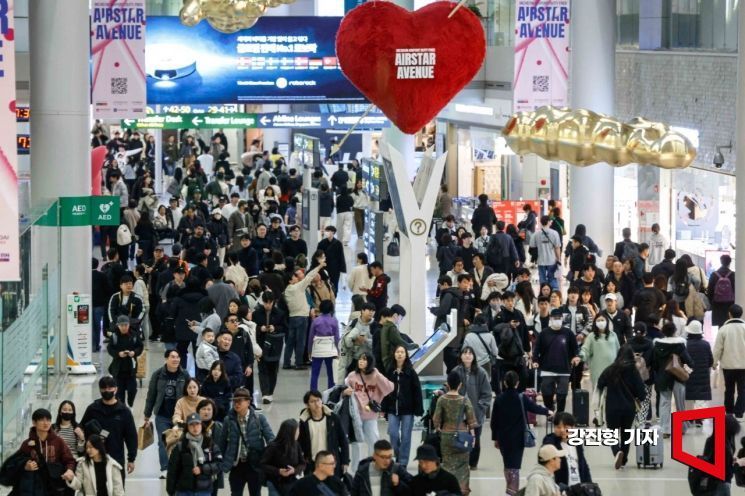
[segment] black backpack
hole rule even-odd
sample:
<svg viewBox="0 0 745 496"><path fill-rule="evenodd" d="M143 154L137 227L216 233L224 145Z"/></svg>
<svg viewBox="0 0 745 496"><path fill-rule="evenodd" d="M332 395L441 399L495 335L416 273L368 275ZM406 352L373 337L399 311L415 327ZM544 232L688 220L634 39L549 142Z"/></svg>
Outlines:
<svg viewBox="0 0 745 496"><path fill-rule="evenodd" d="M714 495L718 487L722 482L722 481L693 467L688 467L688 482L690 491L693 496L710 496ZM696 457L713 464L713 457L709 455L703 455Z"/></svg>
<svg viewBox="0 0 745 496"><path fill-rule="evenodd" d="M499 344L498 349L498 354L503 358L505 362L518 362L524 353L522 343L519 336L508 322L497 326L495 330Z"/></svg>
<svg viewBox="0 0 745 496"><path fill-rule="evenodd" d="M689 294L690 279L687 275L683 281L676 281L673 287L673 294L678 297L683 298L687 298Z"/></svg>
<svg viewBox="0 0 745 496"><path fill-rule="evenodd" d="M486 258L487 264L491 267L496 271L502 268L504 253L502 245L496 235L492 235L487 246L486 254Z"/></svg>
<svg viewBox="0 0 745 496"><path fill-rule="evenodd" d="M581 483L570 486L566 489L565 494L567 496L602 496L602 492L598 484L590 482L591 483Z"/></svg>
<svg viewBox="0 0 745 496"><path fill-rule="evenodd" d="M629 240L623 242L623 247L622 260L636 259L639 255L639 250L637 244Z"/></svg>
<svg viewBox="0 0 745 496"><path fill-rule="evenodd" d="M372 338L372 350L375 361L377 367L381 370L383 369L382 352L381 335L382 331L382 327L377 329L377 332L372 332L371 328Z"/></svg>

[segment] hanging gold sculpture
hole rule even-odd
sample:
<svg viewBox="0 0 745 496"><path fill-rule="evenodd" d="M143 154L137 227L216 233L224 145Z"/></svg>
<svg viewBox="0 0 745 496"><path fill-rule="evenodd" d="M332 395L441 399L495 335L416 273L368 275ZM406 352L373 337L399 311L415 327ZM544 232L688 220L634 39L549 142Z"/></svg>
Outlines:
<svg viewBox="0 0 745 496"><path fill-rule="evenodd" d="M248 29L254 26L258 20L268 9L282 5L294 3L296 0L184 0L180 15L181 23L192 28L204 19L215 29L224 33L233 33L243 29Z"/></svg>
<svg viewBox="0 0 745 496"><path fill-rule="evenodd" d="M605 115L582 109L576 110L546 106L531 112L520 112L513 115L503 130L503 134L510 148L519 155L533 153L547 160L561 160L573 165L586 166L602 162L618 167L634 163L657 166L666 169L682 169L692 165L698 151L686 137L662 123L653 122L637 117L626 123Z"/></svg>

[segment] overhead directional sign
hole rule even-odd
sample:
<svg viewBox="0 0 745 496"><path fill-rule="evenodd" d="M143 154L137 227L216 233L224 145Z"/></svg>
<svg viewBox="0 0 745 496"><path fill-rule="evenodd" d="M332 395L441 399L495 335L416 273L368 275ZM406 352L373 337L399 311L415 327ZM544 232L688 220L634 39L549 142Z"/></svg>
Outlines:
<svg viewBox="0 0 745 496"><path fill-rule="evenodd" d="M152 114L143 119L123 119L120 126L125 129L195 129L238 128L265 128L310 129L349 129L359 121L362 114L285 113L257 114L247 114L234 113L230 114ZM360 130L372 130L390 127L390 121L383 115L367 115L356 128Z"/></svg>

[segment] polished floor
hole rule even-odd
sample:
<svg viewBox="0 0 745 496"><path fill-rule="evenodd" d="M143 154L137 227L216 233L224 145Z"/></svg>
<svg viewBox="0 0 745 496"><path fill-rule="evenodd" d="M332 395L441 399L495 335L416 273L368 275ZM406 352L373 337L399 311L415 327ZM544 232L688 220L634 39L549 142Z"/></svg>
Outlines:
<svg viewBox="0 0 745 496"><path fill-rule="evenodd" d="M609 447L590 447L586 450L594 481L599 483L605 496L626 496L633 493L651 494L662 496L689 494L686 476L686 467L670 459L670 441L666 440L664 469L656 470L639 470L632 461L627 468L619 471L613 470L613 458ZM302 406L301 398L309 386L309 371L281 371L273 405L265 406L263 411L275 432L283 419L297 416ZM471 474L471 486L474 495L503 495L505 487L501 457L491 441L491 433L487 424L482 435L483 447L479 469ZM90 401L98 397L96 382L108 365L108 357L101 353L94 358L99 362L97 376L69 376L51 399L51 407L55 412L60 400L67 399L74 401L80 413ZM138 454L135 472L127 480L127 494L165 494L165 482L158 480L157 447L153 446ZM689 432L683 443L686 451L697 454L701 452L706 435L699 429ZM138 426L142 421L147 384L145 382L138 392L133 411ZM150 370L163 363L161 343L151 343L148 350ZM525 450L522 477L532 469L536 460L537 448ZM395 302L397 273L396 260L386 260L386 270L393 280L391 303ZM349 295L343 289L339 299L338 317L343 322L349 311ZM433 293L436 274L430 269L427 292ZM536 430L540 441L545 433L545 422L541 421ZM714 390L715 404L721 404L722 392L721 387ZM415 431L411 459L422 435ZM385 423L381 421L379 427L382 437L387 437ZM416 472L416 461L409 464L409 471ZM347 247L348 257L352 259L354 251ZM321 384L325 384L325 377L321 377ZM219 494L229 494L225 489Z"/></svg>

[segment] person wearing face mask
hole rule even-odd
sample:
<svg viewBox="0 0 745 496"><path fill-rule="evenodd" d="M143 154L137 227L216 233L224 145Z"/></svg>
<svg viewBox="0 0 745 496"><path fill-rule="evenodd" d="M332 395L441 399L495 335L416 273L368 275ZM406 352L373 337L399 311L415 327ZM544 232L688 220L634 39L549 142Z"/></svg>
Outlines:
<svg viewBox="0 0 745 496"><path fill-rule="evenodd" d="M589 312L587 308L579 304L579 290L576 286L572 286L568 289L566 304L559 308L563 314L564 323L576 337L577 342L580 347L588 334L592 324ZM575 365L571 373L570 379L572 390L580 389L582 376L584 371L584 363L580 362Z"/></svg>
<svg viewBox="0 0 745 496"><path fill-rule="evenodd" d="M125 468L125 444L127 457L126 473L133 473L138 446L137 431L131 410L122 402L116 398L117 386L116 380L110 376L104 376L99 381L99 388L101 399L96 400L88 406L80 422L88 439L93 434L105 434L105 445L107 453L121 466ZM125 476L125 470L122 468L122 481Z"/></svg>
<svg viewBox="0 0 745 496"><path fill-rule="evenodd" d="M533 349L532 367L540 370L541 383L540 387L545 407L554 411L554 395L556 395L557 405L556 411L565 411L571 367L579 363L577 342L574 334L569 328L564 326L563 312L559 309L555 309L550 312L549 329L540 333Z"/></svg>
<svg viewBox="0 0 745 496"><path fill-rule="evenodd" d="M605 316L600 315L594 320L592 331L585 340L581 348L579 356L581 360L587 363L589 367L593 388L596 392L598 380L603 371L607 368L615 361L620 345L616 334L608 328L608 321ZM596 409L596 419L599 419L599 403ZM596 401L599 401L599 395L596 395Z"/></svg>

